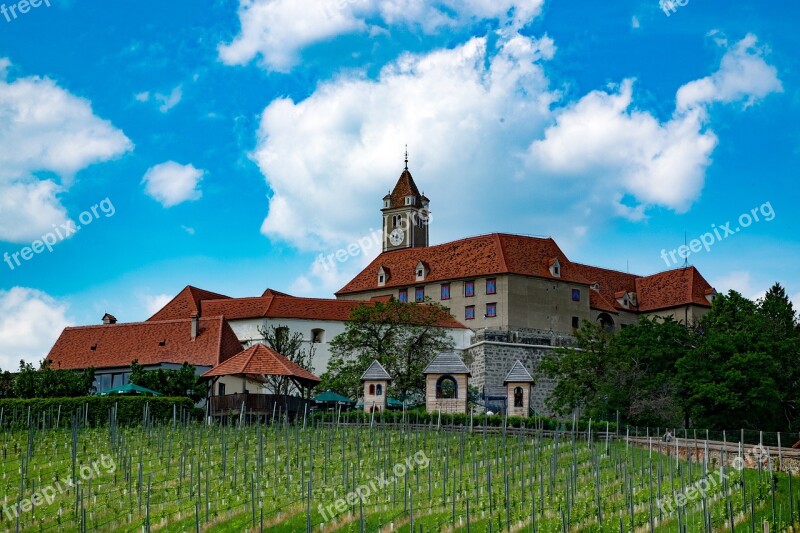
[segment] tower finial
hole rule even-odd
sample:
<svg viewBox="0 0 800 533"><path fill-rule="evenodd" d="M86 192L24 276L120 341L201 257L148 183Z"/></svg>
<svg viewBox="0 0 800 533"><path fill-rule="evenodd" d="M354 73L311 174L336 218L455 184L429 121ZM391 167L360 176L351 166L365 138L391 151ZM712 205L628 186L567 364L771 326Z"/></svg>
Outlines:
<svg viewBox="0 0 800 533"><path fill-rule="evenodd" d="M405 153L405 169L407 172L408 168L408 146L406 143L405 148L406 146Z"/></svg>

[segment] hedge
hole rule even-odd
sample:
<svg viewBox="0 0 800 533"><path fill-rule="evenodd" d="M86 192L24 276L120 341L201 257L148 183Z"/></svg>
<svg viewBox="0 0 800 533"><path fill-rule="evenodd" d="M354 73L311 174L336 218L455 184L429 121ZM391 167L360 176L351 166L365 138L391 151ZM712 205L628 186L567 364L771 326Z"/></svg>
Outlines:
<svg viewBox="0 0 800 533"><path fill-rule="evenodd" d="M547 430L553 430L560 429L566 431L572 430L572 420L562 420L544 417L526 417L494 415L490 416L478 414L472 416L472 423L474 427L486 426L501 427L505 421L507 427L518 428L522 427L531 428L541 428ZM429 413L419 410L410 410L405 413L406 421L415 424L436 424L439 419L439 413ZM470 414L449 414L441 413L441 425L470 426ZM360 410L342 411L339 420L353 422L359 421L368 423L373 415ZM375 414L375 419L383 423L401 422L404 413L398 410L387 410ZM324 419L328 423L337 416L334 411L316 412L312 415L314 420ZM591 421L592 432L604 432L607 426L605 421ZM578 420L576 430L585 431L589 428L589 420ZM610 422L607 428L613 433L616 429L616 423Z"/></svg>
<svg viewBox="0 0 800 533"><path fill-rule="evenodd" d="M79 417L81 421L95 427L106 425L109 421L111 409L117 405L117 423L121 425L141 424L144 419L145 405L147 405L150 420L159 421L172 420L174 411L179 420L196 416L193 402L189 398L181 397L102 396L87 396L85 397L18 399L0 399L0 429L22 429L31 426L52 428L58 426L69 427L73 416ZM88 414L85 408L88 404Z"/></svg>

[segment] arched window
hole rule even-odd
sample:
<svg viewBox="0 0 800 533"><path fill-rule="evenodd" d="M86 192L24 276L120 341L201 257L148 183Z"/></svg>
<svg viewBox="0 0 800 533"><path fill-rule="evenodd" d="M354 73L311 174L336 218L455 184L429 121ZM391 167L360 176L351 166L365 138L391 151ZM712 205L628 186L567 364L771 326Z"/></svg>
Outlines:
<svg viewBox="0 0 800 533"><path fill-rule="evenodd" d="M453 399L458 398L458 387L457 383L453 377L448 375L446 375L439 378L436 385L436 398L443 399Z"/></svg>
<svg viewBox="0 0 800 533"><path fill-rule="evenodd" d="M383 394L383 388L382 384L377 384L376 386L376 390L375 395L378 396L382 396Z"/></svg>
<svg viewBox="0 0 800 533"><path fill-rule="evenodd" d="M370 384L369 387L369 394L371 395L375 395L375 386L374 384Z"/></svg>
<svg viewBox="0 0 800 533"><path fill-rule="evenodd" d="M602 313L598 316L597 321L604 331L608 333L613 333L615 326L613 319L608 313Z"/></svg>
<svg viewBox="0 0 800 533"><path fill-rule="evenodd" d="M514 402L514 407L523 407L523 391L522 387L516 387L513 392Z"/></svg>

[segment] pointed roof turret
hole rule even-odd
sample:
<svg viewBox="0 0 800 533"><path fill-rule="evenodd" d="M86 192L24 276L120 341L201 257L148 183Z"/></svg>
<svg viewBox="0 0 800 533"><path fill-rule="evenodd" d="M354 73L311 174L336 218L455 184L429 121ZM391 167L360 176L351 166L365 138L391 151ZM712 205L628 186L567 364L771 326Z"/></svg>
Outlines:
<svg viewBox="0 0 800 533"><path fill-rule="evenodd" d="M380 363L375 359L361 377L361 381L391 381L391 378L388 373Z"/></svg>
<svg viewBox="0 0 800 533"><path fill-rule="evenodd" d="M426 197L421 194L408 168L408 152L406 146L405 159L405 167L393 190L383 200L390 199L389 205L384 209L389 209L408 206L405 199L413 196L414 200L413 206L419 207L423 207L423 200L428 201Z"/></svg>
<svg viewBox="0 0 800 533"><path fill-rule="evenodd" d="M510 383L532 383L535 381L521 362L522 361L517 360L509 371L504 380L504 384Z"/></svg>

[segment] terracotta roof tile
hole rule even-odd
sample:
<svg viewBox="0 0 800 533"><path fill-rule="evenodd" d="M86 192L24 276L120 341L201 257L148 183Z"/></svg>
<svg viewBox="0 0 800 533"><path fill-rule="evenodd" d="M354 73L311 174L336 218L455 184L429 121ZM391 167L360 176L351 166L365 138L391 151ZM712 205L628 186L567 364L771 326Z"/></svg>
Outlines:
<svg viewBox="0 0 800 533"><path fill-rule="evenodd" d="M365 301L309 298L286 296L275 296L274 297L232 298L217 300L204 300L201 304L202 315L223 316L228 320L255 318L296 319L340 321L348 320L353 310L361 304L373 304ZM465 325L452 318L436 324L441 327L465 329Z"/></svg>
<svg viewBox="0 0 800 533"><path fill-rule="evenodd" d="M182 290L160 310L147 320L149 321L164 320L170 320L189 317L193 314L199 314L200 306L200 301L206 299L222 299L229 298L228 296L208 291L191 286L187 286Z"/></svg>
<svg viewBox="0 0 800 533"><path fill-rule="evenodd" d="M47 356L55 368L69 369L127 367L136 358L142 366L166 363L180 364L187 362L196 366L213 366L241 351L242 347L234 332L222 317L199 318L197 339L191 340L191 319L185 319L76 327L65 328Z"/></svg>
<svg viewBox="0 0 800 533"><path fill-rule="evenodd" d="M425 283L510 273L552 279L561 279L569 282L588 284L552 239L503 234L490 234L423 248L413 248L384 252L336 294L341 295L393 287L411 286L417 283L415 268L420 260L429 265L429 272L425 279ZM382 266L391 269L392 275L383 287L378 287L378 269ZM561 266L560 278L554 278L548 267L556 257Z"/></svg>
<svg viewBox="0 0 800 533"><path fill-rule="evenodd" d="M412 195L416 200L416 208L422 207L423 196L416 185L411 174L408 169L405 169L399 179L392 192L388 195L390 199L390 204L389 208L405 207L405 198Z"/></svg>
<svg viewBox="0 0 800 533"><path fill-rule="evenodd" d="M291 361L273 349L263 344L256 344L251 347L237 354L204 373L202 377L206 378L210 377L230 375L247 375L254 376L275 375L288 376L309 382L320 383L320 378Z"/></svg>
<svg viewBox="0 0 800 533"><path fill-rule="evenodd" d="M712 307L706 296L712 288L695 267L675 269L637 279L636 283L639 302L639 311L648 312L684 305L692 304L704 307Z"/></svg>

